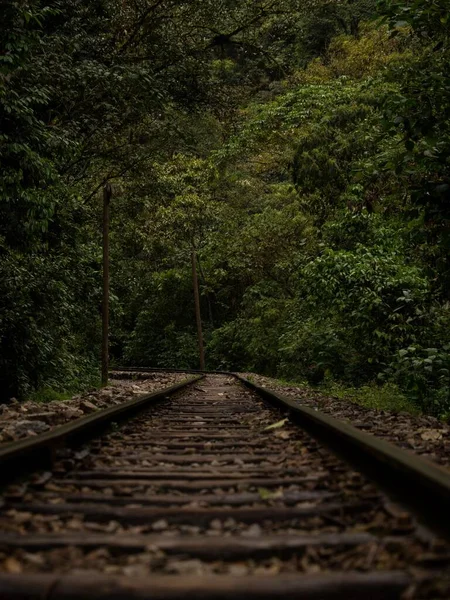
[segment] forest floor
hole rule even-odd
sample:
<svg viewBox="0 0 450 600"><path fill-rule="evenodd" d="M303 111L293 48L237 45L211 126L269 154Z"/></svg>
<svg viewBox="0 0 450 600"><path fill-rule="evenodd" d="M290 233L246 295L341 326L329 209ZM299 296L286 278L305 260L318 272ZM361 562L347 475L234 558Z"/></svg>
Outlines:
<svg viewBox="0 0 450 600"><path fill-rule="evenodd" d="M126 379L111 380L107 387L91 390L83 394L76 395L67 400L37 401L31 401L20 402L14 399L7 404L0 405L0 443L5 443L46 432L52 428L109 406L117 405L141 395L149 393L172 385L186 378L186 373L169 373L163 371L149 374L147 378L138 380Z"/></svg>
<svg viewBox="0 0 450 600"><path fill-rule="evenodd" d="M288 383L275 379L250 373L239 373L258 385L272 389L288 397L297 399L300 404L315 409L341 420L348 422L357 428L445 466L450 468L450 426L436 418L431 416L410 414L403 410L389 410L362 406L345 398L339 398L311 388L311 387Z"/></svg>

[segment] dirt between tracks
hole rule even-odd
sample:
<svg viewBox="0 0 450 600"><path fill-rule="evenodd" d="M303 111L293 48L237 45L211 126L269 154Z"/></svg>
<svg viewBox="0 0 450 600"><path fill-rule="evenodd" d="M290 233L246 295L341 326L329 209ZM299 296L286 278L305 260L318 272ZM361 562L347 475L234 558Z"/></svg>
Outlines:
<svg viewBox="0 0 450 600"><path fill-rule="evenodd" d="M397 445L446 467L450 468L450 427L446 424L431 416L415 416L402 412L393 412L368 408L343 400L325 395L318 391L309 388L292 386L271 378L250 373L239 373L244 377L249 377L256 384L278 392L283 395L298 400L299 404L315 409L332 416L340 420L348 422L359 429Z"/></svg>
<svg viewBox="0 0 450 600"><path fill-rule="evenodd" d="M169 373L161 372L147 374L145 379L134 380L130 379L113 379L108 386L104 388L90 391L84 394L74 396L70 399L64 401L38 402L28 401L22 402L12 399L8 404L0 405L0 444L9 442L46 432L55 427L84 416L98 410L123 403L144 394L168 387L191 376L184 373Z"/></svg>

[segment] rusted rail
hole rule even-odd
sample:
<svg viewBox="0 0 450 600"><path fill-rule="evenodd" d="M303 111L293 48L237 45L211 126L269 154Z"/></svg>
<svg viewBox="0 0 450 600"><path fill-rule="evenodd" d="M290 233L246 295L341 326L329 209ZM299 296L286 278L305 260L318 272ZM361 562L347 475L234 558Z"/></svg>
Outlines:
<svg viewBox="0 0 450 600"><path fill-rule="evenodd" d="M308 575L303 577L284 575L269 580L259 577L220 578L216 577L188 577L170 578L159 576L146 579L107 577L88 575L84 577L72 576L33 575L26 578L11 575L0 577L0 585L5 598L9 600L78 600L83 597L93 600L182 600L272 600L280 597L286 600L298 600L302 598L310 600L334 600L346 598L368 598L372 600L393 600L398 598L411 582L411 578L401 572L360 573Z"/></svg>
<svg viewBox="0 0 450 600"><path fill-rule="evenodd" d="M438 465L364 432L349 424L312 409L269 389L261 387L238 375L234 375L245 385L275 406L286 411L291 420L356 466L404 503L417 511L427 522L441 533L450 536L450 473Z"/></svg>
<svg viewBox="0 0 450 600"><path fill-rule="evenodd" d="M5 488L0 516L0 600L148 599L161 600L180 598L213 600L321 598L386 599L450 598L450 545L423 525L419 516L444 510L450 478L446 472L336 420L300 406L292 401L232 374L201 374L187 382L84 418L32 440L11 444L0 451L2 463L22 468L33 456L33 443L42 456L36 463L42 468L46 459L47 473ZM397 489L417 482L416 496L427 495L432 511L414 500L415 514L383 491L385 486ZM72 443L89 440L81 449L71 450ZM117 429L105 426L120 419L124 422Z"/></svg>
<svg viewBox="0 0 450 600"><path fill-rule="evenodd" d="M37 436L5 444L0 446L0 485L30 470L51 466L54 461L56 451L69 443L75 443L85 440L102 432L105 428L118 421L130 417L137 412L147 407L151 404L162 400L196 382L205 377L201 374L161 390L147 394L115 406L107 408L77 419Z"/></svg>
<svg viewBox="0 0 450 600"><path fill-rule="evenodd" d="M450 472L429 461L355 428L349 424L302 405L298 402L266 387L262 387L235 373L224 371L210 371L188 370L194 374L221 374L234 377L247 387L254 391L271 405L283 411L290 419L375 480L381 486L418 513L429 525L450 538ZM140 372L158 372L158 369L143 367L121 367L119 371L123 374L135 375ZM167 369L171 372L185 372L177 369Z"/></svg>

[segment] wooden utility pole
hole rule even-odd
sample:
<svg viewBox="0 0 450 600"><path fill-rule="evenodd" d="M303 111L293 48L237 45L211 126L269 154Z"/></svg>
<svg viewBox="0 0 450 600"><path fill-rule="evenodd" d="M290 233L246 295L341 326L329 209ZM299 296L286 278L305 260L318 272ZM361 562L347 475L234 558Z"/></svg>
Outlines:
<svg viewBox="0 0 450 600"><path fill-rule="evenodd" d="M110 213L110 202L112 194L111 184L107 183L104 188L103 193L103 290L102 313L102 369L101 378L102 386L106 386L108 382L109 360L109 285L110 281L109 268L109 235Z"/></svg>
<svg viewBox="0 0 450 600"><path fill-rule="evenodd" d="M201 370L205 370L205 359L203 341L200 302L199 288L197 272L197 262L195 250L193 249L191 253L193 283L194 293L195 309L197 329L199 351L200 367Z"/></svg>

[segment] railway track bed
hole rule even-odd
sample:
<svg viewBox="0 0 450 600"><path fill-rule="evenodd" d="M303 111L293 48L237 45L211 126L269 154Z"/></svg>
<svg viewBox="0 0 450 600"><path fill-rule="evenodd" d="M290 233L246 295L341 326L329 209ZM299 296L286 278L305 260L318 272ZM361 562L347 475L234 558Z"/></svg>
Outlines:
<svg viewBox="0 0 450 600"><path fill-rule="evenodd" d="M0 599L50 600L84 598L145 599L330 598L450 598L450 544L362 473L230 375L209 375L184 389L174 390L162 400L84 444L53 450L51 469L25 477L4 489L0 514Z"/></svg>

